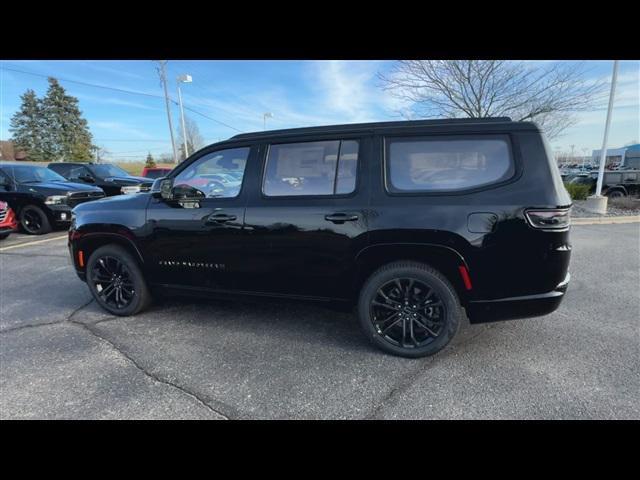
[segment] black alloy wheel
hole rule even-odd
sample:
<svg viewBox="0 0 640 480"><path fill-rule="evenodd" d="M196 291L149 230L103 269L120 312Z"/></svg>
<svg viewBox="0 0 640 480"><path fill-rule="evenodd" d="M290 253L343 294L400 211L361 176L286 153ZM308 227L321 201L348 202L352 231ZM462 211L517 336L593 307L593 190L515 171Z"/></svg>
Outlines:
<svg viewBox="0 0 640 480"><path fill-rule="evenodd" d="M446 346L457 331L463 311L456 290L445 276L428 265L412 261L400 261L383 266L368 278L361 290L358 306L358 313L361 325L366 335L373 344L385 351L400 356L415 358L434 354Z"/></svg>
<svg viewBox="0 0 640 480"><path fill-rule="evenodd" d="M443 302L433 289L423 282L414 278L395 278L380 287L370 305L370 317L376 331L384 339L394 345L404 348L418 348L426 345L434 340L442 333L446 316L446 308Z"/></svg>
<svg viewBox="0 0 640 480"><path fill-rule="evenodd" d="M87 283L92 294L98 304L111 313L122 316L134 315L148 306L151 300L151 296L142 273L136 260L122 247L118 245L105 245L92 253L87 264L86 271Z"/></svg>
<svg viewBox="0 0 640 480"><path fill-rule="evenodd" d="M20 223L25 232L32 235L39 235L47 233L52 230L49 220L45 213L39 208L33 205L26 205L20 212Z"/></svg>
<svg viewBox="0 0 640 480"><path fill-rule="evenodd" d="M130 305L135 295L135 287L129 270L125 264L117 258L112 256L103 256L94 261L90 274L90 278L99 296L104 303L115 309L123 309Z"/></svg>

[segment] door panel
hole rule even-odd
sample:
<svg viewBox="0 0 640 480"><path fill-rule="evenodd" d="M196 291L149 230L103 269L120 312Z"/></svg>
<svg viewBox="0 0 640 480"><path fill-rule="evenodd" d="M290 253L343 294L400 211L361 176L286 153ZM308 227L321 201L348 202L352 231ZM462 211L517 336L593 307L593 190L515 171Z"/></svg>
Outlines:
<svg viewBox="0 0 640 480"><path fill-rule="evenodd" d="M175 185L186 184L201 190L208 196L191 209L192 203L152 199L147 210L147 223L150 230L145 251L149 253L148 266L152 283L224 290L235 288L239 264L244 261L243 225L247 195L243 185L246 166L258 151L247 146L206 152L179 172L174 180ZM234 171L234 176L227 177L225 172Z"/></svg>
<svg viewBox="0 0 640 480"><path fill-rule="evenodd" d="M372 146L368 137L338 140L358 141L357 164L353 161L353 174L357 173L355 185L346 177L336 182L334 190L351 192L342 194L306 196L302 195L270 196L262 195L262 188L268 182L270 173L278 170L269 163L275 159L274 155L263 154L263 180L251 193L245 216L245 235L248 254L242 284L243 289L271 294L313 297L346 298L351 297L355 255L367 245L367 207L369 187L367 161ZM281 154L288 164L279 174L300 194L304 193L304 185L311 185L315 192L327 190L323 179L311 178L319 172L311 165L313 156L310 152L324 147L329 164L333 161L335 146L311 141L308 148ZM272 180L271 191L287 193L287 187L274 187ZM335 181L336 175L329 168L328 175ZM345 156L336 157L340 159L338 171ZM284 139L281 144L289 143ZM292 144L301 142L292 140Z"/></svg>

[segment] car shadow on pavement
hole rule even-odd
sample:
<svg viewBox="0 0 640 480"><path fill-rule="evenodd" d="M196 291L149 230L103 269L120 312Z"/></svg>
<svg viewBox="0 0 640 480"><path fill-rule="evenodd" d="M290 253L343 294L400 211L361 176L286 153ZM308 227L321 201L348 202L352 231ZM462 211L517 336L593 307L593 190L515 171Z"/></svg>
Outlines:
<svg viewBox="0 0 640 480"><path fill-rule="evenodd" d="M338 349L378 354L384 356L389 356L375 347L364 336L355 311L351 311L347 308L340 309L326 305L284 300L268 300L258 299L246 301L236 300L219 300L185 297L173 297L166 299L158 299L147 313L135 317L152 316L154 321L183 322L209 331L213 334L220 329L227 335L264 335L270 341L292 342L316 344ZM454 346L485 329L470 326L466 317L461 323L458 333L450 345ZM447 347L437 356L446 355Z"/></svg>

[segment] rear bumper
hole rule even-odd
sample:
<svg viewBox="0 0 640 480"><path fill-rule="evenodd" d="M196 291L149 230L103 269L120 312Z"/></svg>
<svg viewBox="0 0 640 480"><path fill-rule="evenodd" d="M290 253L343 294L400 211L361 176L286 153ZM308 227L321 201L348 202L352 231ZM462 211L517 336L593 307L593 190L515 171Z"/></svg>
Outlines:
<svg viewBox="0 0 640 480"><path fill-rule="evenodd" d="M541 294L506 298L484 301L470 301L467 307L467 313L471 323L481 323L533 317L546 315L556 310L562 302L570 281L570 274L567 273L566 278L551 291Z"/></svg>

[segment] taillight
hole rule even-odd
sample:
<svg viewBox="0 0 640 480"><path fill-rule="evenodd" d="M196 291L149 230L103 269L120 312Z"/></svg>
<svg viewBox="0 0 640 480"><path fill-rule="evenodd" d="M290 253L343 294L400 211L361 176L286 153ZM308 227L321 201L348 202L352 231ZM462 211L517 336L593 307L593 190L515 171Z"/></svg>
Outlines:
<svg viewBox="0 0 640 480"><path fill-rule="evenodd" d="M544 210L527 210L525 213L526 218L531 226L537 229L550 230L559 230L568 228L570 225L570 209L546 209Z"/></svg>

